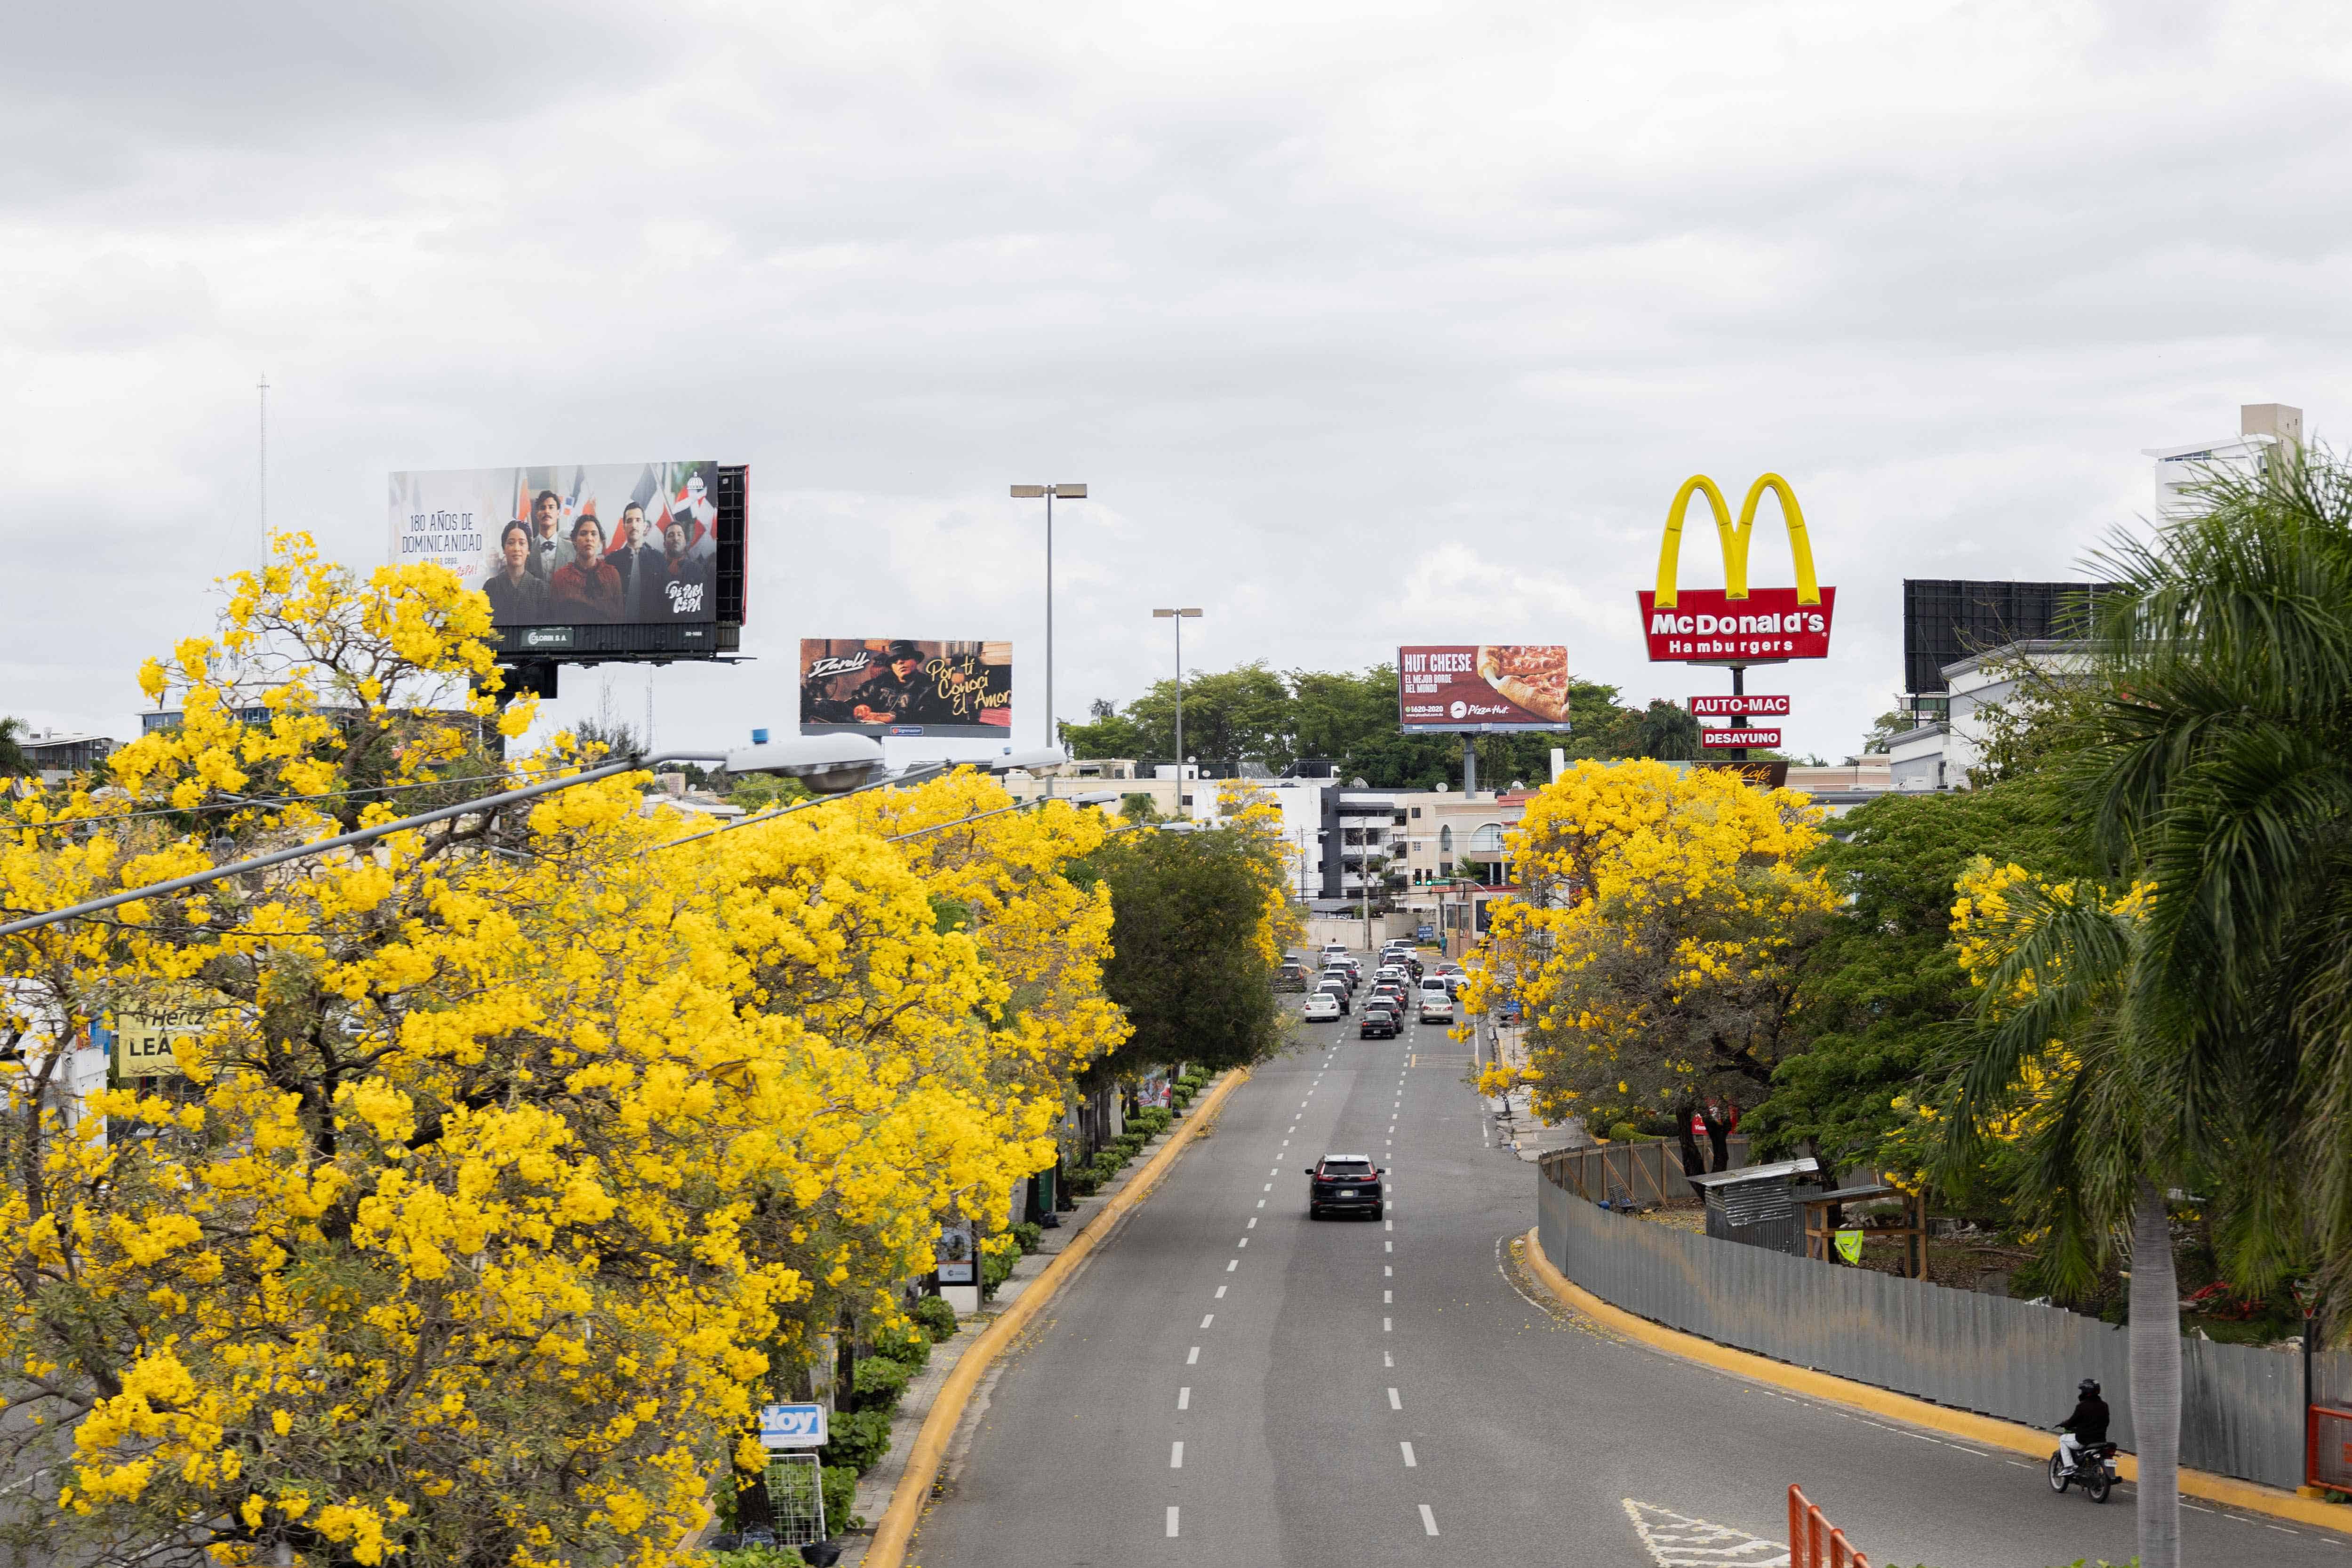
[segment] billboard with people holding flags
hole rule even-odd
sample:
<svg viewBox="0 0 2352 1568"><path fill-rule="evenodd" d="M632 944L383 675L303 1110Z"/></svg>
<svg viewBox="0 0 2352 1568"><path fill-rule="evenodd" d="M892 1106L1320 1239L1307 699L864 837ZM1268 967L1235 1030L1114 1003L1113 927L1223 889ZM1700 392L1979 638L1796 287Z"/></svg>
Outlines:
<svg viewBox="0 0 2352 1568"><path fill-rule="evenodd" d="M395 565L428 562L445 565L490 597L497 627L667 625L714 621L719 609L715 580L719 552L719 465L710 461L659 462L393 472L390 477L391 560Z"/></svg>

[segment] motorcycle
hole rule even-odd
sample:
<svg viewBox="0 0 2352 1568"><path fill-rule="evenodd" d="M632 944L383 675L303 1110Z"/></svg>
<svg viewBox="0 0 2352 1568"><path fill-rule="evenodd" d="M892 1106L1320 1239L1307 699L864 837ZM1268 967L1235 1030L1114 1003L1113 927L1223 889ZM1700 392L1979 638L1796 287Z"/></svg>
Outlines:
<svg viewBox="0 0 2352 1568"><path fill-rule="evenodd" d="M2052 1454L2048 1466L2049 1484L2054 1492L2063 1493L2071 1484L2079 1484L2095 1503L2105 1504L2116 1479L2116 1456L2118 1447L2112 1442L2082 1445L2076 1463L2071 1469L2065 1466L2063 1448Z"/></svg>

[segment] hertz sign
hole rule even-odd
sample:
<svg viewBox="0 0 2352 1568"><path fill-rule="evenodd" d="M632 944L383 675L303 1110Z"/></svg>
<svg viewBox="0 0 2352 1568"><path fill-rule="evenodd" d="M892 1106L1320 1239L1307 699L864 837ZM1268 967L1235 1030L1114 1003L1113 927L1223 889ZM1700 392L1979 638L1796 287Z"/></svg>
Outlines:
<svg viewBox="0 0 2352 1568"><path fill-rule="evenodd" d="M1827 658L1836 589L1819 585L1801 513L1792 490L1780 476L1768 473L1758 479L1747 492L1736 526L1723 494L1707 476L1693 476L1679 489L1667 516L1655 590L1637 595L1653 661L1745 663ZM1796 582L1794 588L1750 588L1748 580L1748 551L1758 506L1768 489L1776 497L1790 536ZM1725 589L1678 589L1677 577L1684 518L1694 495L1705 495L1715 517L1726 580Z"/></svg>

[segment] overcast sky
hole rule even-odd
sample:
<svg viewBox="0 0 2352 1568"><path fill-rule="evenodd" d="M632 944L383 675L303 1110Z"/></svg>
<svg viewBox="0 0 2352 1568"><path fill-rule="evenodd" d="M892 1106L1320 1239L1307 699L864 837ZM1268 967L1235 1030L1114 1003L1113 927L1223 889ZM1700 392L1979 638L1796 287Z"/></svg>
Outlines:
<svg viewBox="0 0 2352 1568"><path fill-rule="evenodd" d="M271 382L268 514L362 567L383 559L387 469L687 458L751 465L750 664L570 673L553 715L642 714L650 679L665 744L727 743L795 721L793 648L802 635L1013 637L1022 741L1041 739L1045 564L1040 505L1007 499L1011 481L1087 480L1097 498L1057 512L1056 699L1066 718L1169 672L1168 604L1199 605L1188 664L1360 668L1408 641L1567 641L1579 671L1641 699L1726 689L1723 674L1646 662L1634 606L1677 483L1705 471L1735 494L1768 468L1795 485L1839 613L1832 658L1753 679L1795 697L1791 747L1843 756L1897 690L1903 577L2069 577L2098 535L2152 509L2148 446L2234 434L2241 402L2296 403L2323 440L2346 405L2349 10L2322 4L1574 5L594 5L425 0L397 6L155 3L7 6L0 30L0 431L20 525L0 583L0 710L49 726L134 734L138 659L211 624L214 577L258 553L255 382ZM1756 581L1790 580L1777 525L1755 542ZM1685 583L1720 583L1711 540L1696 535Z"/></svg>

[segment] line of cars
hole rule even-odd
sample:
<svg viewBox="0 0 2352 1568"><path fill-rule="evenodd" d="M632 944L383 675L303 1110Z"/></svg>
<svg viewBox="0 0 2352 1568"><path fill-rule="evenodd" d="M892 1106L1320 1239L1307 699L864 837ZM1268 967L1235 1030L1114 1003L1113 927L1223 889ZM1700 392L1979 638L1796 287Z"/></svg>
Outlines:
<svg viewBox="0 0 2352 1568"><path fill-rule="evenodd" d="M1393 1037L1401 1032L1408 1009L1422 1022L1453 1022L1454 997L1464 978L1459 964L1442 961L1433 973L1425 971L1423 960L1411 946L1394 942L1382 951L1374 968L1358 1026L1359 1037ZM1333 943L1323 949L1320 970L1310 976L1304 959L1286 959L1276 983L1279 989L1307 991L1302 1016L1307 1022L1336 1022L1355 1013L1355 998L1365 979L1363 963L1340 944Z"/></svg>

